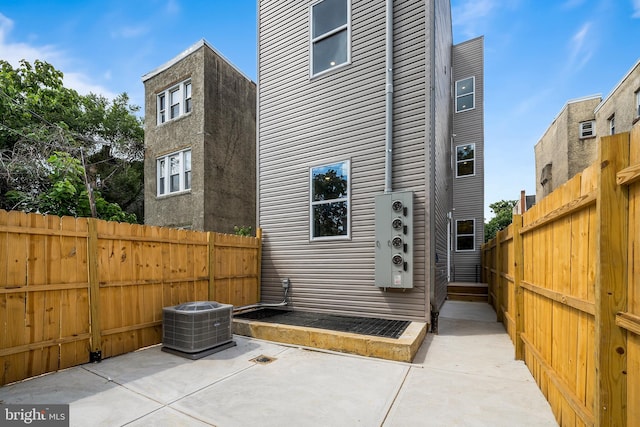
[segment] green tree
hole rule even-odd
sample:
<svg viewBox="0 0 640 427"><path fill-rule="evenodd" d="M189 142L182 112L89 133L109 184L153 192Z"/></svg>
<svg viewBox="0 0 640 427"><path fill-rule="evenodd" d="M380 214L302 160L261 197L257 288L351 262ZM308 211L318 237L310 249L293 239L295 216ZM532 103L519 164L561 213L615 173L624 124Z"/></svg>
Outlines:
<svg viewBox="0 0 640 427"><path fill-rule="evenodd" d="M517 200L502 200L489 205L495 216L485 224L485 242L487 242L496 236L497 232L505 228L511 224L513 208L517 202Z"/></svg>
<svg viewBox="0 0 640 427"><path fill-rule="evenodd" d="M111 101L102 96L94 94L83 96L63 85L63 74L48 63L37 60L32 64L23 60L17 68L13 68L8 62L0 60L0 207L6 209L17 209L27 203L23 197L31 201L57 186L57 191L70 191L69 182L52 181L50 158L64 152L80 161L80 167L87 172L81 177L86 187L86 181L99 188L106 203L115 203L142 219L143 215L143 130L142 121L136 114L140 108L130 104L126 92ZM16 199L16 193L22 196Z"/></svg>
<svg viewBox="0 0 640 427"><path fill-rule="evenodd" d="M55 152L47 161L51 172L48 177L51 185L37 194L15 190L11 190L7 193L7 197L22 210L29 212L37 212L62 216L66 215L80 217L87 217L92 215L90 197L84 181L85 170L79 160L64 152ZM106 201L98 191L92 191L97 217L105 220L125 222L136 222L135 215L124 212L117 204Z"/></svg>
<svg viewBox="0 0 640 427"><path fill-rule="evenodd" d="M347 235L347 223L348 207L346 202L342 201L330 202L332 203L319 204L313 205L314 230L314 236L326 236ZM319 201L339 199L346 197L348 189L347 179L334 169L329 169L324 173L320 173L313 176L313 201Z"/></svg>
<svg viewBox="0 0 640 427"><path fill-rule="evenodd" d="M66 215L84 217L91 216L91 204L88 191L84 179L85 171L79 160L64 152L55 152L47 161L50 171L48 178L51 185L37 194L15 190L10 190L6 193L8 199L21 210L62 216ZM136 222L136 216L123 211L117 204L106 201L99 191L92 191L97 217L109 221Z"/></svg>
<svg viewBox="0 0 640 427"><path fill-rule="evenodd" d="M250 226L236 226L238 225L234 226L234 233L235 235L244 236L251 236L252 234L252 227Z"/></svg>

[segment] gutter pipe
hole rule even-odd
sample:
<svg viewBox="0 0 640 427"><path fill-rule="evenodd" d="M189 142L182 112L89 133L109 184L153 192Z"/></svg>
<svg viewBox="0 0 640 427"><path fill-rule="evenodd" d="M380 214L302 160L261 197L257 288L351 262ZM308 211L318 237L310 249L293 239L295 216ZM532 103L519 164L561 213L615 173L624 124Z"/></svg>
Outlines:
<svg viewBox="0 0 640 427"><path fill-rule="evenodd" d="M390 193L393 191L392 186L392 161L393 139L393 0L386 0L386 41L385 45L386 57L385 69L386 67L385 102L385 111L386 115L385 124L385 186L384 193Z"/></svg>

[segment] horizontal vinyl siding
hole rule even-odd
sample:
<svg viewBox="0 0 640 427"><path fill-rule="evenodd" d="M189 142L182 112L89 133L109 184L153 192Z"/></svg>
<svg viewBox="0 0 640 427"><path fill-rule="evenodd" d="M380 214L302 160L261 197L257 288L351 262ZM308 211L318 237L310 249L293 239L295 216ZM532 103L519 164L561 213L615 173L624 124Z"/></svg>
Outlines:
<svg viewBox="0 0 640 427"><path fill-rule="evenodd" d="M385 121L385 1L352 1L351 65L320 77L309 79L309 2L259 2L259 223L263 230L262 295L264 301L281 301L283 293L281 279L287 277L291 279L290 300L295 309L392 318L425 319L425 284L424 249L415 250L414 290L385 292L374 285L375 212L374 197L384 191ZM398 48L396 55L394 138L394 188L414 191L416 247L424 248L425 160L425 58L424 35L410 35L423 28L423 2L411 1L396 5ZM342 160L351 160L351 239L347 241L309 241L309 167Z"/></svg>
<svg viewBox="0 0 640 427"><path fill-rule="evenodd" d="M480 259L475 252L458 252L454 254L453 270L452 275L452 281L459 282L480 282Z"/></svg>
<svg viewBox="0 0 640 427"><path fill-rule="evenodd" d="M439 310L446 300L448 280L447 273L448 239L448 214L452 208L451 187L452 174L450 158L451 114L451 48L452 42L450 9L448 0L439 0L434 3L434 9L436 26L434 33L434 50L435 54L434 65L435 81L434 96L435 107L434 134L434 164L435 170L433 182L434 206L435 217L434 226L435 240L434 244L435 252L432 257L434 272L434 280L431 304L435 311Z"/></svg>
<svg viewBox="0 0 640 427"><path fill-rule="evenodd" d="M454 147L471 143L475 143L475 175L462 177L453 179L454 196L453 201L455 209L454 220L454 249L455 247L455 220L475 219L475 246L476 250L472 252L455 252L453 266L455 275L453 280L473 282L477 280L477 267L480 263L480 247L484 240L484 129L483 125L484 111L483 42L483 38L476 38L453 47L454 81L475 75L475 109L459 113L454 113Z"/></svg>

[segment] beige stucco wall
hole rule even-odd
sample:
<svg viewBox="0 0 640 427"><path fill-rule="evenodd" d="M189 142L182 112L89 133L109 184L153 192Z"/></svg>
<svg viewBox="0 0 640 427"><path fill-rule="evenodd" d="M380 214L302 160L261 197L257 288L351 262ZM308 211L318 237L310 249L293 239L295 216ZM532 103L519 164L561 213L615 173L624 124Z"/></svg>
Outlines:
<svg viewBox="0 0 640 427"><path fill-rule="evenodd" d="M600 136L610 135L609 124L609 119L615 114L615 133L627 132L630 131L633 125L638 119L638 113L636 101L636 94L640 89L640 61L638 61L632 69L625 75L621 81L613 90L596 110L595 114L597 131Z"/></svg>
<svg viewBox="0 0 640 427"><path fill-rule="evenodd" d="M585 138L580 138L580 123L586 121L594 119L594 109L602 99L598 96L570 101L566 104L534 148L536 176L536 199L540 200L566 181L592 163L596 150L595 137ZM552 180L543 187L541 183L543 170L547 164L552 164Z"/></svg>
<svg viewBox="0 0 640 427"><path fill-rule="evenodd" d="M569 104L569 114L567 136L568 134L567 152L568 162L568 171L565 182L588 167L596 160L597 152L597 136L598 128L596 123L596 132L593 136L585 138L580 138L580 123L585 121L594 120L594 110L601 100L600 96L585 100L581 102L577 102ZM563 184L558 181L558 185Z"/></svg>

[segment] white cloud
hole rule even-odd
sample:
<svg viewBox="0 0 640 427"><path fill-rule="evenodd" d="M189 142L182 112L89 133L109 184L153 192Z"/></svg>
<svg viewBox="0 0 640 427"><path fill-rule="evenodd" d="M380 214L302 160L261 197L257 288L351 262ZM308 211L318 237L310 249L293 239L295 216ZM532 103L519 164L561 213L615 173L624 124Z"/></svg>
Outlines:
<svg viewBox="0 0 640 427"><path fill-rule="evenodd" d="M176 0L168 0L165 10L168 14L172 15L177 14L181 11L180 3Z"/></svg>
<svg viewBox="0 0 640 427"><path fill-rule="evenodd" d="M632 0L632 4L633 10L632 18L640 18L640 0Z"/></svg>
<svg viewBox="0 0 640 427"><path fill-rule="evenodd" d="M592 55L592 52L590 48L591 44L586 42L586 40L590 34L591 24L590 22L586 22L573 36L570 43L570 53L568 65L571 69L580 69L588 62Z"/></svg>
<svg viewBox="0 0 640 427"><path fill-rule="evenodd" d="M458 29L454 33L463 35L467 38L475 37L485 33L498 18L504 13L509 14L513 11L519 9L523 4L523 0L452 0L452 25Z"/></svg>
<svg viewBox="0 0 640 427"><path fill-rule="evenodd" d="M115 94L106 88L92 81L87 75L77 71L73 71L69 65L73 60L67 56L65 52L51 45L37 46L22 42L9 42L8 37L14 26L14 22L4 15L0 13L0 51L2 55L0 59L7 61L14 67L18 67L20 60L26 60L32 64L36 60L46 61L51 64L57 69L64 73L64 83L66 87L73 88L81 94L85 95L91 92L102 95L110 99L114 98Z"/></svg>
<svg viewBox="0 0 640 427"><path fill-rule="evenodd" d="M13 28L14 24L12 20L0 13L0 52L2 52L2 59L8 62L15 67L19 66L19 61L23 59L32 62L36 59L38 59L52 63L55 61L59 61L62 55L59 51L52 46L33 46L26 43L10 43L6 41Z"/></svg>
<svg viewBox="0 0 640 427"><path fill-rule="evenodd" d="M110 99L115 99L116 94L102 86L91 81L85 74L74 72L64 72L64 77L63 79L65 87L73 88L79 93L85 95L91 93L98 94Z"/></svg>
<svg viewBox="0 0 640 427"><path fill-rule="evenodd" d="M12 30L13 26L13 21L8 18L2 14L0 12L0 41L1 43L4 39L6 34L8 33Z"/></svg>
<svg viewBox="0 0 640 427"><path fill-rule="evenodd" d="M142 26L135 26L123 27L111 32L111 36L114 38L125 38L125 39L138 37L145 34L149 33L149 27L140 25Z"/></svg>
<svg viewBox="0 0 640 427"><path fill-rule="evenodd" d="M484 21L487 16L497 7L495 0L467 0L452 8L452 13L453 25L462 28L462 31L466 36L471 37L476 35L476 25Z"/></svg>
<svg viewBox="0 0 640 427"><path fill-rule="evenodd" d="M585 0L567 0L562 4L562 8L565 9L572 9L582 5L583 4Z"/></svg>
<svg viewBox="0 0 640 427"><path fill-rule="evenodd" d="M532 95L528 97L524 97L515 105L514 112L518 116L526 116L539 109L541 105L543 105L547 102L552 91L551 89L542 89L542 88L536 92Z"/></svg>

